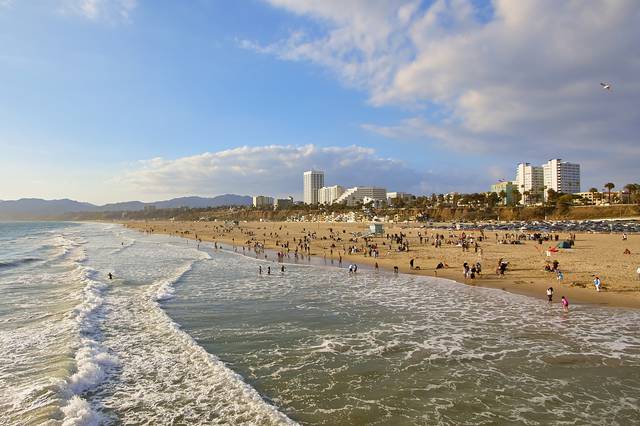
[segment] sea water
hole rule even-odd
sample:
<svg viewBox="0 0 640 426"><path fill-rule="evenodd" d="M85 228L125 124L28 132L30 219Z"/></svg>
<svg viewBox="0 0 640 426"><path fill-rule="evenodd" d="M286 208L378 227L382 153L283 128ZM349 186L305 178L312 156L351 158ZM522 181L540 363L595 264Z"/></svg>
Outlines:
<svg viewBox="0 0 640 426"><path fill-rule="evenodd" d="M224 249L164 235L148 235L112 224L22 223L0 223L0 424L352 424L578 424L591 423L634 424L640 420L640 315L639 311L574 305L566 315L557 304L489 289L469 287L451 281L362 270L354 275L328 264L286 264L284 273L271 259L244 257L226 245Z"/></svg>

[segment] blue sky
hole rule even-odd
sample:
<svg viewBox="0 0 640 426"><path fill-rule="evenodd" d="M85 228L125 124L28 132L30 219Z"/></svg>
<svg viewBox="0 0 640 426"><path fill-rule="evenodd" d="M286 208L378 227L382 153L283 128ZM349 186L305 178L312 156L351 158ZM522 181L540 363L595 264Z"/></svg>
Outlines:
<svg viewBox="0 0 640 426"><path fill-rule="evenodd" d="M629 106L637 104L640 85L636 46L638 6L635 2L601 2L604 18L574 5L557 6L545 29L536 22L547 17L544 2L390 1L223 1L67 0L36 1L0 0L0 199L67 197L99 203L132 199L151 200L184 195L249 194L300 195L303 168L315 167L327 169L327 182L348 185L376 184L419 193L484 190L496 178L511 178L517 161L540 163L554 156L583 163L583 189L612 180L620 186L639 180L633 155L639 154L637 140L640 118ZM613 79L614 92L600 91L600 80ZM588 56L580 49L581 42L595 50Z"/></svg>

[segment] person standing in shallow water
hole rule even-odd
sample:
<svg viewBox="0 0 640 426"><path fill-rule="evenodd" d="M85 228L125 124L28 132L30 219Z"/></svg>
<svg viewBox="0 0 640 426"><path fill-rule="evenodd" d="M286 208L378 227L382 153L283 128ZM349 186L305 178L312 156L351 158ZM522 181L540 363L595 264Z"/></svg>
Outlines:
<svg viewBox="0 0 640 426"><path fill-rule="evenodd" d="M569 310L569 303L565 296L563 296L561 297L561 301L562 307L564 312L568 312Z"/></svg>
<svg viewBox="0 0 640 426"><path fill-rule="evenodd" d="M546 292L549 304L550 303L552 303L553 295L553 287L549 287Z"/></svg>

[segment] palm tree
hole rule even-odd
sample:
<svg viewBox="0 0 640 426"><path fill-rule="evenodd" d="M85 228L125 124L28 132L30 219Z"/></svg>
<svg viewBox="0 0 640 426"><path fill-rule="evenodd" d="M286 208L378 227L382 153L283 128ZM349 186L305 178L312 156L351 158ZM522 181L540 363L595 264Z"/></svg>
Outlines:
<svg viewBox="0 0 640 426"><path fill-rule="evenodd" d="M611 182L609 182L604 185L604 186L608 191L608 196L609 204L611 204L611 191L615 186L615 184Z"/></svg>
<svg viewBox="0 0 640 426"><path fill-rule="evenodd" d="M631 203L632 197L637 190L638 192L638 184L634 184L632 183L630 184L626 184L623 189L628 192L628 203Z"/></svg>
<svg viewBox="0 0 640 426"><path fill-rule="evenodd" d="M596 195L599 192L597 188L593 187L591 188L590 188L588 192L592 194L593 205L594 203L595 205Z"/></svg>

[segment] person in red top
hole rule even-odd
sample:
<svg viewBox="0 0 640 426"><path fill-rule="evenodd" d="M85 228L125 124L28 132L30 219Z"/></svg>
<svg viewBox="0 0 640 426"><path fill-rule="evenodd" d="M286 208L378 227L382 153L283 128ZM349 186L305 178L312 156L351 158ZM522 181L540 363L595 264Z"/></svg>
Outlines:
<svg viewBox="0 0 640 426"><path fill-rule="evenodd" d="M566 312L568 312L569 308L569 303L565 296L562 296L561 301L563 309Z"/></svg>

